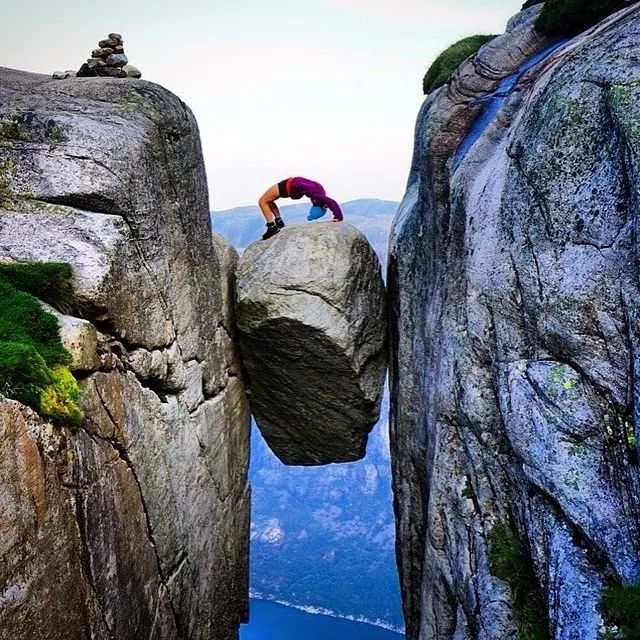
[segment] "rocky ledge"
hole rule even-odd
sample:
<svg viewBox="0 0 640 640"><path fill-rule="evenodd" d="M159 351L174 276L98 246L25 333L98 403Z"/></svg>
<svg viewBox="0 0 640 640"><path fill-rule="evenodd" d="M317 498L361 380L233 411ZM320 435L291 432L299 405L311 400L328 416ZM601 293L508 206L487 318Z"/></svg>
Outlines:
<svg viewBox="0 0 640 640"><path fill-rule="evenodd" d="M159 86L139 80L124 82L110 78L71 78L59 83L46 76L0 68L0 262L64 261L72 266L75 307L60 317L63 341L73 356L71 366L83 389L81 402L86 418L78 430L50 426L17 402L0 401L0 511L3 515L0 542L0 636L22 639L146 638L234 640L247 608L248 482L248 410L233 336L230 285L235 255L219 238L212 242L206 180L197 126L189 109L175 96Z"/></svg>
<svg viewBox="0 0 640 640"><path fill-rule="evenodd" d="M357 460L364 457L368 433L378 420L386 360L386 320L385 293L378 259L363 234L348 224L321 223L287 228L270 241L253 243L245 252L238 266L236 313L243 359L250 381L250 403L257 423L269 446L284 463L294 465L316 465Z"/></svg>

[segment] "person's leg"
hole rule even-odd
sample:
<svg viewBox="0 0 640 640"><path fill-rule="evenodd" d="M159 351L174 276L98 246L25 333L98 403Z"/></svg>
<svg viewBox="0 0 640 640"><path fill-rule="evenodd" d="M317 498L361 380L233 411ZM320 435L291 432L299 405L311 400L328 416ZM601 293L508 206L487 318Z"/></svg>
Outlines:
<svg viewBox="0 0 640 640"><path fill-rule="evenodd" d="M279 211L274 201L281 196L280 190L278 185L274 185L267 190L260 198L258 204L266 220L267 230L262 237L265 241L280 231L280 228L276 221L280 219L276 217L276 211L279 215Z"/></svg>
<svg viewBox="0 0 640 640"><path fill-rule="evenodd" d="M290 197L289 188L289 184L292 178L288 178L281 181L277 184L279 195L281 197L288 198ZM272 213L273 211L275 218L275 222L278 228L282 229L286 225L282 219L278 206L273 201L271 204Z"/></svg>
<svg viewBox="0 0 640 640"><path fill-rule="evenodd" d="M258 204L268 224L269 223L273 223L276 216L273 208L279 213L278 209L274 201L280 197L278 185L272 185L260 198Z"/></svg>
<svg viewBox="0 0 640 640"><path fill-rule="evenodd" d="M277 227L281 229L285 227L285 224L281 216L280 210L276 204L272 202L270 205L272 211L275 217L275 223Z"/></svg>

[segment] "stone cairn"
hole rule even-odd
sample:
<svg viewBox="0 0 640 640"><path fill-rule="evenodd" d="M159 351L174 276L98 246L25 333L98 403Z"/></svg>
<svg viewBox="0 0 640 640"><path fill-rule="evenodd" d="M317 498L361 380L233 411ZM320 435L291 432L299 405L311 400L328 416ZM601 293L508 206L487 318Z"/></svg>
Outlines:
<svg viewBox="0 0 640 640"><path fill-rule="evenodd" d="M53 74L54 79L62 79L72 77L89 77L140 78L142 73L132 65L128 64L128 59L124 52L123 39L121 35L116 33L110 33L107 38L98 42L98 48L93 50L90 58L81 67L77 72L73 71L57 72Z"/></svg>

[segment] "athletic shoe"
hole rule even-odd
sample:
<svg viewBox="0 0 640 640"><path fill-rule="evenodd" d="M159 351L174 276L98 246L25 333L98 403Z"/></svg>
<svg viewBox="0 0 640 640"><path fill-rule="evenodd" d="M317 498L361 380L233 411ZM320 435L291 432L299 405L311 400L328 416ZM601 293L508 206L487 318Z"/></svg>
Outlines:
<svg viewBox="0 0 640 640"><path fill-rule="evenodd" d="M266 231L263 235L261 239L266 240L280 232L280 230L274 223L272 226L268 226Z"/></svg>
<svg viewBox="0 0 640 640"><path fill-rule="evenodd" d="M285 226L285 224L282 218L275 218L275 222L277 227L280 229L284 228Z"/></svg>

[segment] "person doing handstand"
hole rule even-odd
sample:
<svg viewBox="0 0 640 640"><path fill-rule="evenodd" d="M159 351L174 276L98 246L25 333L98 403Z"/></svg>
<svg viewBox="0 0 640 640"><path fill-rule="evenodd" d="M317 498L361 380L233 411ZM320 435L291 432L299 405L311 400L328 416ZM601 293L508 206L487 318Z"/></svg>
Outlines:
<svg viewBox="0 0 640 640"><path fill-rule="evenodd" d="M334 221L343 221L343 214L337 202L327 196L324 188L320 183L303 177L292 177L282 181L268 189L259 200L259 206L266 220L267 228L261 239L266 240L279 232L285 225L275 201L279 198L286 198L299 199L305 196L311 200L312 206L307 219L312 220L317 219L325 215L327 208L332 212Z"/></svg>

